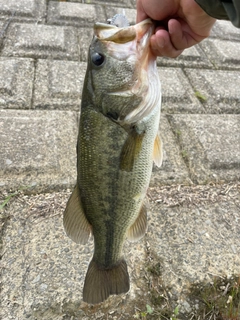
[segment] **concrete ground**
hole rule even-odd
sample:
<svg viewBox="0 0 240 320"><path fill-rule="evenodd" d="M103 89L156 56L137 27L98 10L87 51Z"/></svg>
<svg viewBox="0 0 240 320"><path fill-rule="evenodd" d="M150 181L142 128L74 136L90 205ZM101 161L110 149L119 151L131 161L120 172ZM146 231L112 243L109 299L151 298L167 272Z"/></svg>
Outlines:
<svg viewBox="0 0 240 320"><path fill-rule="evenodd" d="M93 249L92 240L87 246L76 245L65 235L62 224L62 215L68 198L76 180L76 142L81 95L86 65L87 51L94 21L103 21L124 9L131 23L135 22L135 1L72 1L65 2L38 0L0 0L0 128L1 254L1 283L0 318L4 320L99 319L169 319L178 305L178 319L204 319L196 316L200 301L193 301L189 290L193 284L211 283L214 277L222 278L240 274L240 114L240 30L232 26L230 22L218 21L212 31L211 36L200 44L187 50L177 59L158 58L157 62L162 86L163 101L160 131L164 145L163 166L159 169L153 166L153 173L148 195L150 206L148 217L148 232L142 240L135 244L126 243L124 250L131 278L131 289L128 294L111 298L98 306L90 306L82 302L82 290L84 278ZM169 310L164 315L160 310Z"/></svg>

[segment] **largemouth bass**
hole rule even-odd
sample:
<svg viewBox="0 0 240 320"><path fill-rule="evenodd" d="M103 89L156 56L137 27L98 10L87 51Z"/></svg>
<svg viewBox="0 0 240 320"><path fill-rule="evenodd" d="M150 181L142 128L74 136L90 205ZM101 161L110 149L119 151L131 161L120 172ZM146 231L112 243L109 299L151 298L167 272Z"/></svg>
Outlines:
<svg viewBox="0 0 240 320"><path fill-rule="evenodd" d="M64 215L64 227L68 236L77 243L85 244L88 240L91 232L94 238L94 253L86 275L83 291L83 301L92 304L101 303L111 295L124 293L128 292L130 286L127 265L122 252L123 245L126 238L132 241L136 241L144 235L147 227L146 206L144 200L151 176L153 160L159 167L162 161L161 142L158 136L158 130L160 117L161 95L160 84L155 59L150 50L150 38L154 31L154 26L152 20L148 19L133 26L119 27L110 24L98 23L94 24L94 35L89 49L88 64L84 83L77 148L77 184L68 202Z"/></svg>

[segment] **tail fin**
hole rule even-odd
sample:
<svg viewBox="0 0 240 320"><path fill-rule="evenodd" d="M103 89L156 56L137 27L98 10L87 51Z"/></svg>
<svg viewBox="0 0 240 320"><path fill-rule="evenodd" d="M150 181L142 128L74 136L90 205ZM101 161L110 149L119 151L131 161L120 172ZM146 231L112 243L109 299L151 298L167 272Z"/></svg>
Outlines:
<svg viewBox="0 0 240 320"><path fill-rule="evenodd" d="M97 264L93 259L90 263L86 276L83 291L83 301L84 301L90 304L95 304L100 303L107 299L111 295L115 294L119 294L128 292L130 287L126 261L122 260L116 265L111 268L107 269L100 268Z"/></svg>

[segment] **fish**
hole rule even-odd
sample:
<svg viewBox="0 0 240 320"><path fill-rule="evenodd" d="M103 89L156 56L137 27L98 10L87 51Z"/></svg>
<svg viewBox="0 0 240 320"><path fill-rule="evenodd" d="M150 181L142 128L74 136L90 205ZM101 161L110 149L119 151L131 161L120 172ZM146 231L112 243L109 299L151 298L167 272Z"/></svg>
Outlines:
<svg viewBox="0 0 240 320"><path fill-rule="evenodd" d="M83 289L83 301L89 304L97 304L102 302L112 295L127 293L130 288L130 283L126 260L123 255L123 246L126 239L132 242L137 241L143 237L147 228L147 214L148 206L145 198L151 176L153 160L158 167L162 162L162 144L158 133L161 107L161 87L156 64L156 58L150 50L150 38L154 31L154 23L150 18L134 25L128 25L125 20L118 16L118 26L113 23L95 23L93 38L89 47L88 60L83 89L80 116L77 146L77 183L68 201L63 217L63 224L66 233L74 242L85 245L92 234L94 241L94 252L86 274Z"/></svg>

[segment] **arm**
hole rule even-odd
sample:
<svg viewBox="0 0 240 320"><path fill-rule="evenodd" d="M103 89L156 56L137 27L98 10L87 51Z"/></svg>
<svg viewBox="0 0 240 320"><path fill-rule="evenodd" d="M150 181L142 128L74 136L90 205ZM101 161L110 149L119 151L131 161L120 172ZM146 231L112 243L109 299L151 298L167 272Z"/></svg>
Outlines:
<svg viewBox="0 0 240 320"><path fill-rule="evenodd" d="M234 25L239 28L240 26L240 1L238 0L228 0L222 1L210 0L206 1L200 0L195 0L207 14L217 19L219 19L230 20L233 24Z"/></svg>

